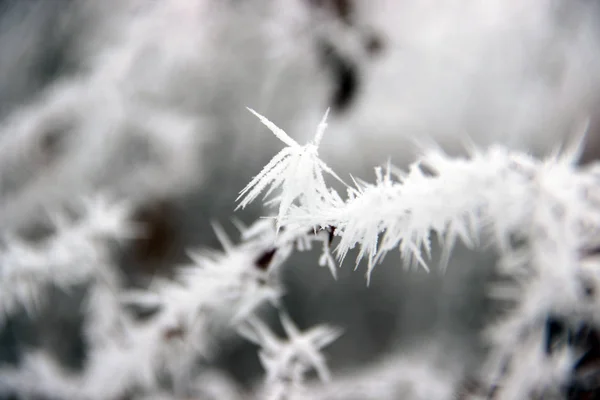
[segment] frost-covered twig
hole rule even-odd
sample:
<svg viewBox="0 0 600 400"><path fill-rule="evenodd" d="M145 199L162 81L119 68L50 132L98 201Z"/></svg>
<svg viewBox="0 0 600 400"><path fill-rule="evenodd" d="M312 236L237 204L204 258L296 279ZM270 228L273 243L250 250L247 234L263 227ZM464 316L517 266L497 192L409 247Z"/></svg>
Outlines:
<svg viewBox="0 0 600 400"><path fill-rule="evenodd" d="M127 239L139 234L137 227L128 221L129 209L126 203L111 204L101 197L86 199L80 218L72 222L64 213L56 212L51 215L54 232L48 237L37 243L30 242L13 235L5 235L4 248L0 255L0 291L2 312L0 319L15 311L19 305L31 311L42 300L44 287L50 283L66 289L72 285L82 283L91 278L103 276L110 260L106 244L112 240Z"/></svg>
<svg viewBox="0 0 600 400"><path fill-rule="evenodd" d="M302 164L283 165L269 174L261 173L242 192L246 196L239 205L245 205L256 198L262 189L271 184L271 191L280 187L282 191L276 201L285 205L278 216L280 226L336 226L336 234L343 238L336 251L342 259L354 245L360 245L362 250L359 258L369 257L369 274L376 263L391 249L399 247L405 256L416 258L423 266L422 249L428 252L430 247L429 235L432 230L442 236L449 248L457 237L472 246L486 230L494 234L494 238L503 249L509 241L510 236L527 225L537 202L545 200L536 197L536 190L541 180L555 193L572 193L574 203L563 205L575 209L582 202L578 217L581 224L590 225L589 218L597 222L599 217L595 209L588 208L580 190L594 190L590 186L592 175L577 171L574 157L565 157L539 161L523 153L512 152L497 145L485 151L473 149L469 159L452 159L439 150L427 150L405 173L391 166L385 170L377 168L375 185L355 180L355 186L348 188L348 196L344 201L333 189L324 187L323 171L333 174L317 156L315 144L311 143L295 151L299 154L310 153L312 158L304 160Z"/></svg>
<svg viewBox="0 0 600 400"><path fill-rule="evenodd" d="M213 355L216 338L243 321L267 300L276 303L282 292L278 280L278 269L289 254L290 248L280 244L274 252L274 226L270 224L243 229L244 242L234 245L224 234L219 227L215 228L224 248L222 252L206 251L192 253L193 264L178 269L174 280L156 280L149 290L125 291L111 273L110 267L92 284L88 291L85 332L89 347L83 371L78 374L65 371L43 352L27 354L23 365L20 369L5 367L0 372L0 393L13 390L34 395L47 395L87 399L115 399L133 389L152 391L159 387L159 377L164 374L172 378L175 392L184 394L192 381L198 359L209 360ZM153 309L154 315L141 322L124 311L125 305ZM107 232L117 227L107 215L99 219L104 222L95 232ZM90 214L89 219L95 222L101 215L97 212ZM76 232L81 235L86 232L81 228Z"/></svg>
<svg viewBox="0 0 600 400"><path fill-rule="evenodd" d="M580 167L576 166L580 142L576 146L542 160L498 146L493 146L486 150L471 149L469 158L450 158L438 149L428 150L405 172L391 166L376 169L376 182L372 184L356 180L344 199L334 190L325 186L323 171L333 175L318 158L314 143L303 147L288 143L296 154L311 153L311 158L257 176L241 194L246 194L242 204L252 201L267 185L271 185L270 192L279 188L281 192L274 202L285 202L277 220L279 226L293 230L332 226L341 239L336 251L341 261L354 246L361 246L357 262L365 256L368 260L367 278L388 251L398 248L404 258L415 261L427 268L425 257L431 253L430 234L434 231L444 243L444 264L456 238L473 247L486 238L501 254L500 271L517 282L509 296L517 305L513 312L498 322L491 340L493 346L490 361L492 371L487 377L494 383L507 379L496 395L509 400L513 395L530 396L541 390L539 386L551 381L558 385L559 379L546 376L525 378L518 374L501 374L508 360L515 357L514 350L522 343L529 343L527 350L542 347L544 330L539 328L552 313L571 320L596 319L596 313L586 306L585 270L581 253L600 244L599 166ZM278 128L261 116L262 122L275 132ZM515 383L512 377L527 381L529 386ZM542 357L532 364L551 361ZM590 277L586 279L596 283L597 275ZM561 365L562 377L568 369ZM536 352L524 352L535 358Z"/></svg>

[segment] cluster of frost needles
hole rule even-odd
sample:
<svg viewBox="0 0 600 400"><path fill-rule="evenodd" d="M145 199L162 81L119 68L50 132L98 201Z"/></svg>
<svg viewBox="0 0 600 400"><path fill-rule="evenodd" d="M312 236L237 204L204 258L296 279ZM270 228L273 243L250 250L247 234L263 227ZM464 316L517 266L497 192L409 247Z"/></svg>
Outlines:
<svg viewBox="0 0 600 400"><path fill-rule="evenodd" d="M78 373L65 370L44 350L29 350L18 367L0 367L0 394L17 393L28 396L49 396L68 399L117 399L134 389L152 393L161 387L161 379L168 375L176 395L190 394L190 382L195 382L194 366L203 360L207 363L212 359L217 336L237 332L262 346L261 359L268 374L264 386L257 394L258 398L283 398L275 394L292 378L293 388L301 389L304 375L314 366L323 380L330 378L321 349L339 336L339 329L322 325L303 333L289 319L278 300L283 293L277 272L297 241L294 237L275 243L275 226L261 221L249 227L237 223L243 242L234 245L218 224L213 227L224 251L202 250L189 252L192 263L176 269L174 279L157 279L145 290L124 288L117 268L111 262L110 243L143 235L143 227L130 221L129 207L122 203L113 204L100 197L86 201L78 217L62 213L51 213L52 232L36 242L7 235L5 249L1 254L1 272L2 318L8 317L24 307L32 317L38 311L35 306L43 301L45 286L56 285L67 292L73 285L87 284L85 335L90 348L82 371ZM266 301L281 310L283 324L289 337L288 341L276 339L255 313ZM139 311L147 316L140 319Z"/></svg>
<svg viewBox="0 0 600 400"><path fill-rule="evenodd" d="M467 158L451 158L438 148L427 149L405 172L389 164L384 168L375 168L376 181L372 184L352 178L353 186L344 184L347 192L345 197L326 184L326 175L342 181L318 156L318 147L326 126L325 117L319 126L314 140L302 146L266 118L251 110L286 146L241 192L239 207L245 207L267 189L267 194L278 193L267 204L278 204L277 229L308 232L327 228L340 239L335 250L340 263L352 248L359 246L357 262L367 258L367 280L375 267L390 250L398 249L405 260L428 268L427 259L431 254L431 235L436 234L444 247L443 268L456 239L470 247L493 246L501 256L496 271L505 278L492 287L491 295L510 305L510 311L495 321L486 334L491 350L480 378L494 398L511 400L563 395L584 352L570 345L568 340L548 339L548 318L560 318L575 331L584 323L594 325L600 318L596 286L600 283L600 266L595 250L600 244L600 163L582 167L577 164L583 140L579 137L575 144L542 160L497 145L481 150L472 145Z"/></svg>

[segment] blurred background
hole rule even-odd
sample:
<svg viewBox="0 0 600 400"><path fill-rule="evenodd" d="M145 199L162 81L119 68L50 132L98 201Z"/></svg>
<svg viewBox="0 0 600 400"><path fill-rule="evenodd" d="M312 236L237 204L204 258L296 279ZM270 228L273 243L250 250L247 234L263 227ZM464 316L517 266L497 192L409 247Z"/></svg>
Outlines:
<svg viewBox="0 0 600 400"><path fill-rule="evenodd" d="M390 160L402 168L415 159L419 144L437 143L452 154L463 154L465 144L489 145L497 143L537 155L545 154L588 127L583 163L593 161L600 153L600 3L590 0L141 0L0 0L0 230L32 234L44 220L46 210L92 193L105 192L129 199L135 206L135 218L148 226L150 234L126 247L118 260L130 287L145 287L154 276L168 276L170 268L186 259L186 248L220 247L210 223L218 220L235 238L232 216L249 223L267 212L258 205L234 213L236 195L283 146L245 107L252 107L301 142L309 140L326 109L332 109L320 155L341 177L350 174L371 181L374 167ZM382 357L408 352L422 355L433 364L467 371L475 366L483 350L478 331L493 315L493 305L485 294L496 255L457 248L446 272L405 269L393 253L376 270L367 289L362 265L354 272L353 256L342 267L337 282L317 262L317 253L295 254L284 268L285 305L300 328L327 321L343 327L345 334L326 351L335 375L377 364ZM26 349L43 347L74 372L85 364L86 344L81 332L83 288L66 293L52 290L47 309L34 318L19 314L11 317L0 333L0 363L17 365ZM262 375L254 347L236 339L219 342L216 366L243 387Z"/></svg>

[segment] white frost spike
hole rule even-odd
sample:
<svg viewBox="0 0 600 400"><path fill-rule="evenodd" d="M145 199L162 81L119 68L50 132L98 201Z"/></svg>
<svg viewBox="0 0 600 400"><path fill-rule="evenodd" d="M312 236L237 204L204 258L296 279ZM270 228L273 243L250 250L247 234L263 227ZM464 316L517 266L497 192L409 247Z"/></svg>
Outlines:
<svg viewBox="0 0 600 400"><path fill-rule="evenodd" d="M250 108L246 108L257 117L258 117L260 121L272 131L274 135L287 145L291 147L302 147L298 143L289 136L285 131L278 127L272 122L265 117L258 113L254 110Z"/></svg>
<svg viewBox="0 0 600 400"><path fill-rule="evenodd" d="M225 252L230 252L233 248L234 246L231 240L226 233L222 226L216 222L212 222L211 224L215 233L216 236L219 241Z"/></svg>
<svg viewBox="0 0 600 400"><path fill-rule="evenodd" d="M317 130L314 141L315 146L319 146L322 139L325 131L327 127L327 120L329 113L330 109L328 107L322 119L317 128Z"/></svg>
<svg viewBox="0 0 600 400"><path fill-rule="evenodd" d="M247 323L242 325L238 329L239 334L251 341L261 346L259 357L267 373L266 382L266 389L272 391L284 382L290 383L294 386L301 386L305 374L312 367L322 381L327 383L330 379L330 373L326 365L325 359L320 350L335 341L342 333L340 329L324 325L318 325L302 333L285 313L280 313L280 320L288 339L283 340L275 336L271 330L261 321L255 317L248 318Z"/></svg>
<svg viewBox="0 0 600 400"><path fill-rule="evenodd" d="M343 183L341 179L322 161L318 157L318 146L322 138L327 125L326 120L329 109L325 114L317 129L314 140L302 147L282 130L266 118L253 110L248 109L283 142L289 146L279 152L263 169L241 192L236 200L242 199L237 208L243 208L256 199L260 193L269 187L266 196L281 186L282 194L278 199L279 205L278 219L278 229L294 201L298 200L310 209L315 207L322 202L332 198L332 194L325 184L323 172L328 173Z"/></svg>

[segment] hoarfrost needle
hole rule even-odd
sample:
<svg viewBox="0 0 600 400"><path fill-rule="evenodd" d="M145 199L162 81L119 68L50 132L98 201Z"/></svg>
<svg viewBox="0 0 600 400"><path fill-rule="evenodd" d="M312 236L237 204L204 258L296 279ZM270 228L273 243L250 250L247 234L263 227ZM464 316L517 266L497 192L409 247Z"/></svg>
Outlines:
<svg viewBox="0 0 600 400"><path fill-rule="evenodd" d="M324 181L323 172L331 175L341 182L343 182L325 163L318 158L318 147L323 136L327 123L328 109L318 127L314 139L302 147L285 132L265 117L248 108L260 121L272 131L274 135L288 146L279 152L247 186L240 193L236 201L241 200L237 208L243 208L253 201L268 187L265 197L269 196L275 189L281 187L282 193L278 199L279 205L277 220L277 231L281 226L281 222L297 199L310 210L315 209L320 202L330 200L331 193Z"/></svg>

